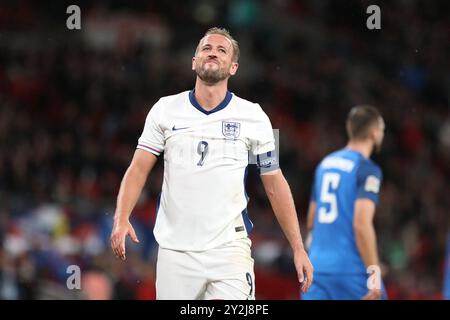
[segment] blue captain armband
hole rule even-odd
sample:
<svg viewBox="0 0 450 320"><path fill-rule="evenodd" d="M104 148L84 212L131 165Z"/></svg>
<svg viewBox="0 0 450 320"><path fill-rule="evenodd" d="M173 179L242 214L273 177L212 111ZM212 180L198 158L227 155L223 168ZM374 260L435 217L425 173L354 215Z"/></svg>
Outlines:
<svg viewBox="0 0 450 320"><path fill-rule="evenodd" d="M260 174L266 173L275 170L279 168L279 163L276 152L274 151L270 151L265 153L257 155L256 158L256 163L257 167L259 170Z"/></svg>

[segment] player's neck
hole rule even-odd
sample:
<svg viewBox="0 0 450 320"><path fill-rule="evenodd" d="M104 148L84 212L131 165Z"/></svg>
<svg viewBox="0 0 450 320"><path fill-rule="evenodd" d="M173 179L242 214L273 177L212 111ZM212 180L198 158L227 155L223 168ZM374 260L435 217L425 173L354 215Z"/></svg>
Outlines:
<svg viewBox="0 0 450 320"><path fill-rule="evenodd" d="M347 145L346 148L349 149L356 151L360 153L366 158L370 158L370 154L371 155L373 150L373 146L370 142L364 141L350 140Z"/></svg>
<svg viewBox="0 0 450 320"><path fill-rule="evenodd" d="M209 111L213 109L221 103L225 98L227 90L227 81L225 80L213 85L207 85L197 78L195 89L195 97L197 101L205 110Z"/></svg>

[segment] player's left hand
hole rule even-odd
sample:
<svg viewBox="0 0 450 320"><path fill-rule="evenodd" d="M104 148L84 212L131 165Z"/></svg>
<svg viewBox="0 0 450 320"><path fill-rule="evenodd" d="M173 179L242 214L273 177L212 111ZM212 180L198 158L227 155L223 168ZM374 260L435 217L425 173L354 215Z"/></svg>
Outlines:
<svg viewBox="0 0 450 320"><path fill-rule="evenodd" d="M313 273L314 269L305 250L301 249L294 253L294 262L298 276L298 279L301 284L301 291L304 293L308 291L312 283L313 279Z"/></svg>
<svg viewBox="0 0 450 320"><path fill-rule="evenodd" d="M367 294L361 299L364 300L380 300L381 298L382 292L381 294L381 289L372 289L367 292Z"/></svg>

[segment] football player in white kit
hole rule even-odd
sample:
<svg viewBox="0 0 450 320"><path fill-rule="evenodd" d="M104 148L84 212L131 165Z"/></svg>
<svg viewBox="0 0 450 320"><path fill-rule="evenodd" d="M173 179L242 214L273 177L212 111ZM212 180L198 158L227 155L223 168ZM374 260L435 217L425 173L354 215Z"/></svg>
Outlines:
<svg viewBox="0 0 450 320"><path fill-rule="evenodd" d="M159 199L154 234L159 246L157 261L156 282L157 299L255 299L254 262L251 256L251 242L248 236L253 226L246 211L248 199L245 190L245 179L249 162L249 152L255 155L263 184L275 214L292 248L299 281L304 292L310 287L313 277L313 268L304 249L295 207L289 186L278 165L275 149L274 137L270 120L258 104L242 99L227 90L228 80L238 69L239 46L226 29L214 28L208 30L199 43L192 61L192 68L197 74L195 86L193 90L162 98L150 109L132 161L123 178L118 196L111 239L111 246L116 256L125 260L125 239L128 234L134 242L139 242L129 218L149 174L160 154L164 151L164 175L162 189Z"/></svg>

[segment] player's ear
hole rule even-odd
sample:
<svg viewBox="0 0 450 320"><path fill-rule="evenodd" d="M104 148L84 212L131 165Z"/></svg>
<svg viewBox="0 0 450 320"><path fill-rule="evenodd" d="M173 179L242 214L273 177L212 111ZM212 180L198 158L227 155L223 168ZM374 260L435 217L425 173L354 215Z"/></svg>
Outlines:
<svg viewBox="0 0 450 320"><path fill-rule="evenodd" d="M192 57L192 70L195 70L195 64L196 58L194 57L196 56Z"/></svg>
<svg viewBox="0 0 450 320"><path fill-rule="evenodd" d="M238 69L239 65L237 62L232 62L229 73L230 73L231 76L235 75Z"/></svg>

